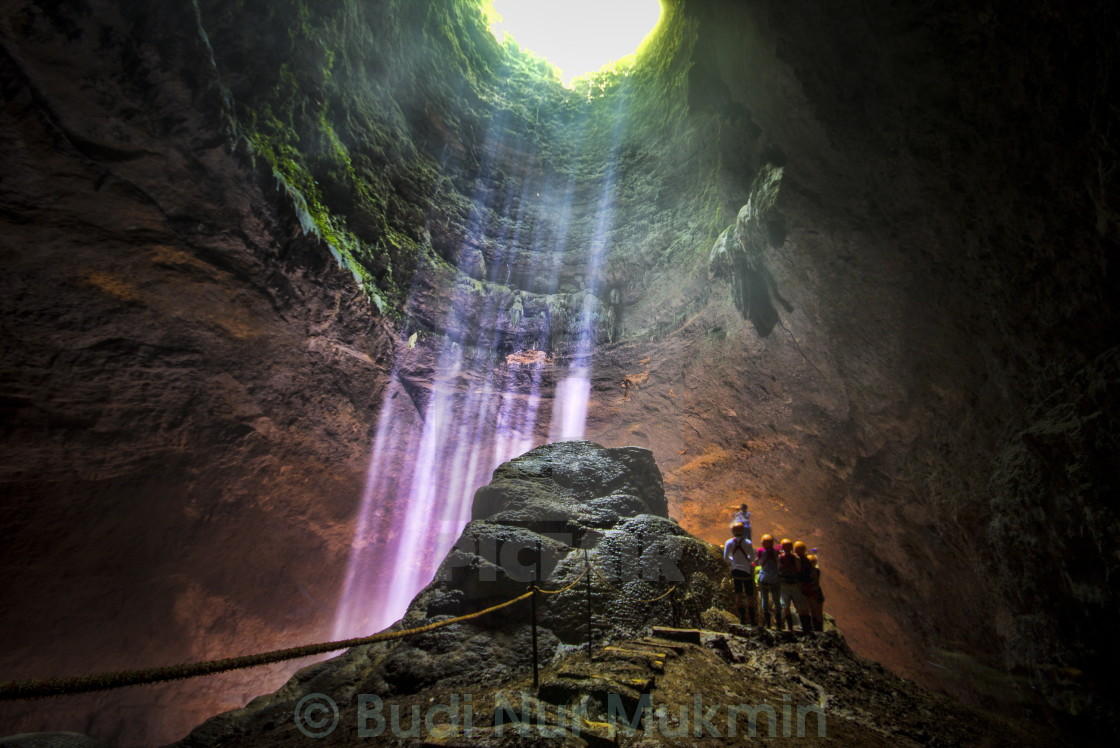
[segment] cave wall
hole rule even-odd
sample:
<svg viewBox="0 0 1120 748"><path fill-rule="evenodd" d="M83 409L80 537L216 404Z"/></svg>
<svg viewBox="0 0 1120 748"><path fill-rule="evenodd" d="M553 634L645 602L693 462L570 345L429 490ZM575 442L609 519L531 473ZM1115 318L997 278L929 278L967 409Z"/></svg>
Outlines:
<svg viewBox="0 0 1120 748"><path fill-rule="evenodd" d="M1114 560L1106 550L1115 531L1116 442L1107 425L1115 410L1116 268L1115 148L1107 135L1117 122L1110 76L1116 54L1103 32L1116 18L1104 5L925 4L921 8L869 3L859 7L685 2L699 29L696 75L707 79L704 107L749 118L759 137L728 146L756 177L748 211L729 240L744 257L737 277L718 279L733 298L754 282L756 298L771 293L773 332L738 304L745 323L729 335L726 311L710 305L700 319L722 354L737 358L719 374L729 381L737 370L755 386L738 399L746 418L723 417L728 429L708 455L744 465L747 491L764 498L763 517L823 543L847 592L838 602L858 645L925 682L962 694L983 679L992 700L1046 696L1047 706L1069 716L1107 707L1099 663L1115 660L1114 643L1102 627L1115 591ZM687 419L726 411L727 396L677 407ZM693 474L708 467L680 461L688 500L708 487ZM695 432L681 444L687 455L704 448L707 435ZM994 688L987 665L1017 674ZM783 397L792 400L784 418L767 423ZM767 186L768 172L780 168L777 188ZM794 348L813 364L799 369ZM762 431L764 450L750 444Z"/></svg>
<svg viewBox="0 0 1120 748"><path fill-rule="evenodd" d="M320 243L302 231L291 200L266 171L256 168L236 136L229 103L192 5L167 4L148 14L129 3L6 4L3 14L3 301L3 497L1 667L5 678L57 676L195 660L281 646L326 635L350 539L345 527L364 478L370 411L379 408L391 343L366 301ZM214 710L235 707L296 668L294 663L195 682L3 707L3 731L74 728L122 745L153 745L181 734Z"/></svg>
<svg viewBox="0 0 1120 748"><path fill-rule="evenodd" d="M471 1L117 3L107 0L14 3L3 12L4 436L3 640L5 672L27 676L163 663L319 639L328 630L379 408L417 427L423 415L416 383L427 384L444 337L503 353L534 342L562 360L588 286L577 251L589 244L606 167L616 163L616 200L603 272L593 288L600 319L588 436L610 446L649 446L663 469L672 512L694 533L718 542L730 505L750 501L759 530L804 538L822 549L831 608L856 649L909 676L987 705L1018 705L1042 687L1049 708L1068 715L1109 701L1097 665L1116 658L1103 626L1114 590L1115 359L1116 215L1107 6L864 2L857 7L713 0L666 1L666 22L629 74L605 74L570 93L545 76L540 62L490 38ZM137 690L4 711L9 730L72 727L137 745L173 738L210 711L236 705L291 669L144 692ZM518 292L539 329L516 332L507 311ZM408 465L411 440L401 439L398 463ZM450 316L451 299L475 312Z"/></svg>
<svg viewBox="0 0 1120 748"><path fill-rule="evenodd" d="M392 408L404 434L417 432L421 415L404 382L427 376L431 341L478 328L469 315L450 330L438 307L452 288L506 306L518 286L563 312L583 301L576 263L539 287L518 258L553 246L546 231L537 246L516 247L501 278L492 257L512 222L546 224L555 206L517 204L534 183L572 178L565 170L600 170L611 118L582 116L595 95L570 93L539 74L540 62L497 46L469 2L148 4L66 0L4 7L4 437L3 640L5 677L60 675L189 661L328 637L380 409ZM283 680L300 662L212 679L3 708L4 731L74 728L123 745L149 745L178 737L208 714L240 704ZM576 235L591 231L579 206L598 199L593 183L575 184ZM405 435L393 446L403 471L415 444ZM412 350L415 366L390 379L399 352ZM375 524L393 515L394 506L377 507ZM405 344L411 332L424 336L415 352ZM525 123L544 114L541 133ZM574 117L582 126L561 139Z"/></svg>

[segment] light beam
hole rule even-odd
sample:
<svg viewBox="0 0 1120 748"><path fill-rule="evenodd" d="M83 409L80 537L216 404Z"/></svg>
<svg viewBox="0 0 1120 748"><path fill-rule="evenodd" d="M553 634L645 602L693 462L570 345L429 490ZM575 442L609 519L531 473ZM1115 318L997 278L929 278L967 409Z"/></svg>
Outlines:
<svg viewBox="0 0 1120 748"><path fill-rule="evenodd" d="M565 86L570 85L573 79L597 71L606 66L627 59L635 53L660 21L662 10L660 0L492 0L491 31L501 42L507 33L522 47L544 58L558 68Z"/></svg>

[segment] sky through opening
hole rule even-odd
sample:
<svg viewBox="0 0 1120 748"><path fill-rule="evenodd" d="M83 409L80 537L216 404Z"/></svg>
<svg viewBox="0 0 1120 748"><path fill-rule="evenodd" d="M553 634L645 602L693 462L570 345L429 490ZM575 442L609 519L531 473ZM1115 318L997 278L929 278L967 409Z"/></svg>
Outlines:
<svg viewBox="0 0 1120 748"><path fill-rule="evenodd" d="M574 78L587 74L634 54L648 34L655 28L661 17L661 0L492 0L491 31L501 42L507 33L522 47L546 59L560 70L564 85L569 85Z"/></svg>

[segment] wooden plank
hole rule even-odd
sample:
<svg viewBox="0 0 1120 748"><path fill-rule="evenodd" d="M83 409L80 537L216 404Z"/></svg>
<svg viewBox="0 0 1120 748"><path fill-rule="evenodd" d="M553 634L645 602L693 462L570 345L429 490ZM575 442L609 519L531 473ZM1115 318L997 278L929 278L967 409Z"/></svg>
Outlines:
<svg viewBox="0 0 1120 748"><path fill-rule="evenodd" d="M701 632L697 629L680 629L665 627L653 627L653 636L674 641L697 644L701 644Z"/></svg>

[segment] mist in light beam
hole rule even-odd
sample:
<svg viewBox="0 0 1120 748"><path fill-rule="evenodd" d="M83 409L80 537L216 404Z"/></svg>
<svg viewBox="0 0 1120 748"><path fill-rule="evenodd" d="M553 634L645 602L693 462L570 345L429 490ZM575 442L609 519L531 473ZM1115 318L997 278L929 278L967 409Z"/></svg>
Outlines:
<svg viewBox="0 0 1120 748"><path fill-rule="evenodd" d="M429 342L436 359L419 428L402 418L413 405L401 375L399 358L385 393L371 449L366 482L358 510L348 566L340 594L332 633L337 640L377 632L400 618L417 592L430 582L438 566L469 519L474 492L487 483L494 468L547 440L581 439L585 434L592 383L597 301L602 291L602 267L613 227L619 138L626 112L618 110L607 146L605 171L598 184L583 186L583 194L591 193L592 230L579 246L572 244L575 185L571 176L543 181L507 179L504 205L539 198L556 207L554 222L562 230L548 242L518 221L503 221L497 234L486 235L482 210L476 210L460 254L484 245L497 248L487 264L491 282L507 284L514 247L531 247L537 261L536 278L554 286L563 258L570 264L573 253L582 252L584 287L572 315L576 329L564 329L562 362L552 367L552 378L546 377L546 366L517 367L509 365L494 320L508 311L499 307L498 294L488 296L481 311L449 305L438 329L452 332ZM503 153L507 122L498 116L490 124L483 152L488 159ZM483 208L498 197L480 187L474 202ZM517 329L512 345L520 351L535 344ZM537 334L550 339L555 331L549 329ZM483 162L482 169L503 167ZM551 412L541 406L551 399Z"/></svg>

